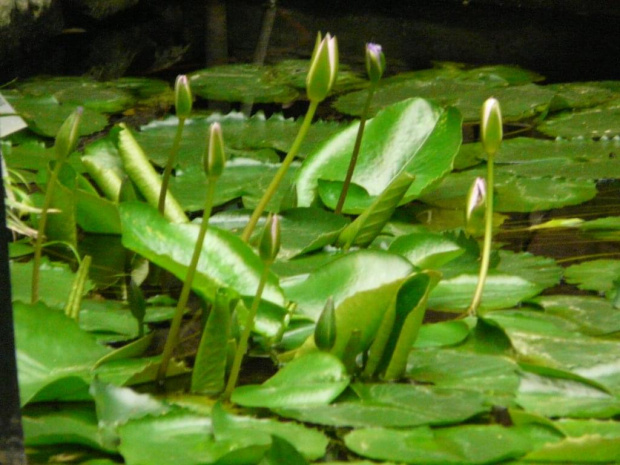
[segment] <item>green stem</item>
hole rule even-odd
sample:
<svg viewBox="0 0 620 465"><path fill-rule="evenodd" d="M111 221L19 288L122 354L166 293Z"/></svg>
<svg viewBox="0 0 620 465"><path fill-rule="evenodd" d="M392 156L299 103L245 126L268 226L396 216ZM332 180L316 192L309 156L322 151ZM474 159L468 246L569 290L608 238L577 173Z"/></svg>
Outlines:
<svg viewBox="0 0 620 465"><path fill-rule="evenodd" d="M160 385L163 384L169 363L177 343L179 333L183 315L189 296L191 288L202 249L212 208L215 191L215 186L217 178L209 178L208 183L208 189L202 221L192 257L177 305L163 351L161 363L157 375L157 381Z"/></svg>
<svg viewBox="0 0 620 465"><path fill-rule="evenodd" d="M269 274L271 263L266 263L260 280L259 285L253 300L251 308L248 314L243 333L242 334L234 358L229 377L223 396L224 399L229 399L237 383L243 358L247 350L249 338L252 330L263 291Z"/></svg>
<svg viewBox="0 0 620 465"><path fill-rule="evenodd" d="M165 202L167 193L172 170L178 154L182 135L185 122L185 118L179 118L177 129L170 155L167 162L163 175L159 198L158 207L159 212L163 215L165 210Z"/></svg>
<svg viewBox="0 0 620 465"><path fill-rule="evenodd" d="M344 205L354 171L357 161L360 149L366 122L372 98L376 89L377 85L373 83L370 87L360 119L360 122L354 147L347 173L344 181L343 186L335 211L336 214L340 214Z"/></svg>
<svg viewBox="0 0 620 465"><path fill-rule="evenodd" d="M42 248L48 214L48 211L52 201L53 193L63 162L61 161L57 161L48 182L40 219L39 222L37 235L34 247L34 253L31 289L31 303L36 303L39 299L40 264L42 255Z"/></svg>
<svg viewBox="0 0 620 465"><path fill-rule="evenodd" d="M476 316L478 308L481 302L484 287L488 273L491 252L493 220L494 186L494 155L488 154L487 163L487 195L485 207L485 230L479 278L472 302L468 310L468 316Z"/></svg>
<svg viewBox="0 0 620 465"><path fill-rule="evenodd" d="M277 190L289 167L297 154L302 143L308 131L319 103L319 101L310 101L309 107L304 118L304 120L289 152L286 156L276 174L256 207L241 236L242 240L248 242L259 220L267 205Z"/></svg>

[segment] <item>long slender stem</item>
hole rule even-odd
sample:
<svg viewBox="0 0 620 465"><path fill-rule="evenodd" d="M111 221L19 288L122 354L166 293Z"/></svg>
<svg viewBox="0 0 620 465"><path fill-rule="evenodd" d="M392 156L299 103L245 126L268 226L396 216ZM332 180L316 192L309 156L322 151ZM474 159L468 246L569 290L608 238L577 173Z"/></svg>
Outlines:
<svg viewBox="0 0 620 465"><path fill-rule="evenodd" d="M309 107L304 118L304 120L289 152L283 161L279 169L256 207L241 236L242 240L248 242L259 220L267 205L277 190L289 167L297 154L302 143L308 131L319 103L318 101L310 101Z"/></svg>
<svg viewBox="0 0 620 465"><path fill-rule="evenodd" d="M490 259L493 230L492 232L493 224L494 182L494 156L488 153L487 164L487 195L485 209L485 231L479 277L477 285L472 302L468 310L468 316L476 316L478 308L481 302L484 287L488 273Z"/></svg>
<svg viewBox="0 0 620 465"><path fill-rule="evenodd" d="M38 230L34 248L33 270L31 288L31 303L36 303L39 299L40 264L42 255L43 240L45 236L45 231L49 209L52 201L54 188L59 176L60 171L62 167L63 162L59 161L55 165L47 185L47 187L41 214L38 226Z"/></svg>
<svg viewBox="0 0 620 465"><path fill-rule="evenodd" d="M344 205L354 171L357 161L360 149L366 122L372 98L376 89L377 85L376 83L372 83L369 89L366 101L360 118L360 122L354 147L347 173L344 181L343 186L335 211L336 214L340 214Z"/></svg>
<svg viewBox="0 0 620 465"><path fill-rule="evenodd" d="M178 154L182 135L185 122L185 118L179 118L177 129L170 154L163 175L158 205L159 212L163 215L165 210L165 202L167 193L172 170Z"/></svg>
<svg viewBox="0 0 620 465"><path fill-rule="evenodd" d="M245 325L244 330L241 336L234 358L229 377L223 396L224 399L229 399L237 383L243 358L247 350L249 338L254 326L254 323L261 298L269 273L271 263L266 263L259 284L258 288L253 300Z"/></svg>
<svg viewBox="0 0 620 465"><path fill-rule="evenodd" d="M163 351L161 363L158 370L157 381L161 386L164 380L170 360L176 347L184 310L186 306L202 249L208 226L209 218L211 214L215 190L216 178L211 177L208 182L208 188L203 217L198 236L188 270L176 308Z"/></svg>

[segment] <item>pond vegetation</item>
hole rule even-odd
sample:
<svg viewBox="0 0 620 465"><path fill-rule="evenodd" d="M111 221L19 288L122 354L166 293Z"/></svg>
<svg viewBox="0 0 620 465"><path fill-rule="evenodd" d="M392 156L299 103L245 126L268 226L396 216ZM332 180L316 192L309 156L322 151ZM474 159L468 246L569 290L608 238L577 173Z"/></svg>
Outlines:
<svg viewBox="0 0 620 465"><path fill-rule="evenodd" d="M620 82L612 81L544 85L537 73L506 65L471 67L454 63L386 77L380 48L368 48L370 81L339 64L335 37L320 36L311 62L292 60L269 66L227 65L198 71L177 80L175 89L157 79L125 78L104 82L75 77L38 78L14 83L2 93L29 127L0 141L7 168L8 220L16 239L9 244L20 389L27 448L33 463L52 461L105 465L374 463L459 464L616 463L620 454L620 279L618 195L620 132ZM264 112L221 114L208 110L205 101L227 101L240 108L251 102ZM306 96L311 104L305 119L272 111L279 105L301 109Z"/></svg>

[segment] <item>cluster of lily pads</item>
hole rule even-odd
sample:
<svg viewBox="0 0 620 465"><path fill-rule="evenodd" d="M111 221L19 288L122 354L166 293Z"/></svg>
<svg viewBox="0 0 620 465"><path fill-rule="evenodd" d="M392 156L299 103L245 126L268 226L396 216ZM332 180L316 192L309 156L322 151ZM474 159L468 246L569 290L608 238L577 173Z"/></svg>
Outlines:
<svg viewBox="0 0 620 465"><path fill-rule="evenodd" d="M614 463L620 455L620 261L613 255L562 268L553 258L492 247L491 239L512 212L529 213L585 203L597 195L597 186L620 178L620 84L615 81L540 86L540 75L511 66L468 67L455 64L384 78L384 58L378 46L367 47L368 82L343 66L338 74L335 37L320 36L310 63L297 61L264 67L237 65L206 69L178 79L174 90L159 80L129 78L103 83L77 78L48 78L19 83L3 93L30 128L0 141L12 178L44 191L30 194L31 209L13 212L36 237L10 243L17 354L26 441L33 461L61 457L77 463L145 465L358 463L473 464L498 463ZM203 99L288 104L306 94L311 105L304 119L211 113L193 108L190 90ZM532 226L529 230L566 229L606 241L619 241L620 217L557 219ZM110 120L170 106L174 100L176 113L131 130L125 122L109 128ZM73 249L79 266L41 254L43 241ZM338 119L313 122L317 108L329 96ZM529 136L503 140L498 101L506 128L527 128ZM184 358L183 318L199 334ZM184 282L179 298L163 289L167 273ZM172 321L163 355L151 353L156 337ZM587 292L571 296L550 291L563 280ZM276 373L253 382L249 376L267 360ZM482 103L482 142L462 141L480 121ZM199 311L187 309L190 288L200 299ZM440 322L424 320L428 310L446 317ZM167 393L158 390L156 380L166 383Z"/></svg>

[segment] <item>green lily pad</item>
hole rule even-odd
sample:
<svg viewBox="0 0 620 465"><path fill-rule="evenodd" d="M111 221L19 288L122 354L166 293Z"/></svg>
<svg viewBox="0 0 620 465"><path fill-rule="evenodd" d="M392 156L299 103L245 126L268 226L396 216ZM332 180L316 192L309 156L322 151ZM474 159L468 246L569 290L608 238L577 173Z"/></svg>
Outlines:
<svg viewBox="0 0 620 465"><path fill-rule="evenodd" d="M62 403L60 409L58 405L40 404L30 405L24 409L22 420L25 438L25 446L30 447L47 446L57 444L76 444L107 452L113 452L114 448L104 447L100 440L96 413L93 403Z"/></svg>
<svg viewBox="0 0 620 465"><path fill-rule="evenodd" d="M459 389L478 392L493 400L494 404L509 405L519 386L518 365L511 359L501 356L454 350L456 349L434 349L416 350L412 351L409 356L407 376L417 382L430 383L439 388Z"/></svg>
<svg viewBox="0 0 620 465"><path fill-rule="evenodd" d="M180 279L184 279L190 262L198 232L198 225L188 224L173 224L162 218L154 208L142 203L124 203L120 208L124 246L137 252L176 275ZM250 247L231 233L213 227L207 229L207 234L196 272L196 278L193 283L193 289L207 299L212 301L217 288L223 286L229 287L244 296L253 296L258 286L264 265ZM270 273L262 298L280 305L284 305L284 297L280 289L275 275Z"/></svg>
<svg viewBox="0 0 620 465"><path fill-rule="evenodd" d="M355 430L345 436L345 444L350 450L361 455L378 460L392 460L411 464L438 465L457 464L461 465L495 463L512 458L518 458L535 449L537 444L559 440L559 434L548 432L542 435L535 426L505 427L498 425L467 425L454 427L434 429L426 427L404 430L373 428Z"/></svg>
<svg viewBox="0 0 620 465"><path fill-rule="evenodd" d="M592 290L602 292L607 292L615 290L614 282L620 278L620 260L604 259L598 259L585 262L568 267L565 272L565 278L568 283L577 285L580 289L587 290Z"/></svg>
<svg viewBox="0 0 620 465"><path fill-rule="evenodd" d="M57 310L53 310L41 303L34 305L15 303L14 311L21 405L34 401L70 399L74 396L83 396L93 375L92 370L99 359L111 352L112 350L99 345L93 336L80 330L76 322Z"/></svg>
<svg viewBox="0 0 620 465"><path fill-rule="evenodd" d="M495 175L495 211L502 212L527 212L544 210L582 203L593 198L597 191L593 180L567 179L555 177L526 178L502 172L499 166ZM424 202L444 208L457 208L464 209L466 195L475 178L481 176L486 177L486 170L480 169L474 169L457 173L453 173L444 178L433 190L423 194L420 199Z"/></svg>
<svg viewBox="0 0 620 465"><path fill-rule="evenodd" d="M390 246L388 251L402 255L406 258L414 265L422 269L434 269L438 268L462 254L464 251L457 243L440 234L434 233L414 233L398 237Z"/></svg>
<svg viewBox="0 0 620 465"><path fill-rule="evenodd" d="M245 416L234 415L228 412L218 403L213 407L212 414L214 434L217 440L223 440L232 439L237 436L251 436L255 438L260 436L275 437L283 439L291 445L308 460L316 460L324 456L328 443L328 439L323 433L292 422L282 422L272 419L261 419Z"/></svg>
<svg viewBox="0 0 620 465"><path fill-rule="evenodd" d="M510 339L513 348L521 360L534 364L566 371L601 384L613 392L620 393L618 388L620 380L620 342L591 337L581 334L575 325L567 320L545 313L528 310L508 310L488 313L484 319L500 327Z"/></svg>
<svg viewBox="0 0 620 465"><path fill-rule="evenodd" d="M430 386L418 386L402 384L357 384L352 386L360 400L340 402L326 406L292 409L277 409L276 414L306 422L335 426L370 427L374 426L391 427L408 427L426 425L442 425L460 422L489 409L483 396L475 392L456 389L437 388Z"/></svg>
<svg viewBox="0 0 620 465"><path fill-rule="evenodd" d="M75 279L75 275L67 264L59 262L50 262L44 257L41 262L40 271L39 299L48 306L55 309L64 309ZM32 261L21 263L10 261L12 289L12 296L14 301L31 302L32 265ZM85 293L91 290L93 286L91 282L87 281L84 290Z"/></svg>
<svg viewBox="0 0 620 465"><path fill-rule="evenodd" d="M362 208L368 204L367 197L380 195L400 173L404 171L416 176L402 203L419 196L423 190L449 172L461 141L460 118L455 110L444 110L429 102L421 99L410 99L388 107L367 122L352 182L364 188L368 194L358 199L351 194L348 205L360 203ZM328 140L321 148L306 159L298 175L297 184L298 202L300 206L309 206L315 198L319 180L344 181L357 132L356 123Z"/></svg>
<svg viewBox="0 0 620 465"><path fill-rule="evenodd" d="M179 465L194 465L198 463L211 464L218 463L258 463L271 444L271 439L262 435L254 438L250 435L224 440L216 440L213 434L212 421L211 417L176 409L162 416L149 416L128 422L117 429L120 439L119 450L127 465L168 465L172 463Z"/></svg>
<svg viewBox="0 0 620 465"><path fill-rule="evenodd" d="M55 137L61 125L66 119L75 109L78 105L72 104L61 105L59 101L53 96L44 96L40 97L24 96L14 93L2 93L15 109L19 115L27 121L29 128L38 134L49 137ZM79 136L85 136L102 130L107 126L108 122L107 117L100 113L89 108L84 108L81 122L79 126Z"/></svg>
<svg viewBox="0 0 620 465"><path fill-rule="evenodd" d="M566 295L553 295L549 296L541 296L536 298L531 301L543 307L546 313L564 318L577 325L584 334L595 336L599 336L616 333L620 333L620 320L618 317L618 309L615 308L610 301L597 297Z"/></svg>
<svg viewBox="0 0 620 465"><path fill-rule="evenodd" d="M288 299L297 303L299 312L316 320L320 314L328 298L332 297L337 308L345 299L363 291L377 288L405 277L413 271L413 266L401 256L381 251L362 250L345 255L323 266L312 273L286 285L284 290Z"/></svg>
<svg viewBox="0 0 620 465"><path fill-rule="evenodd" d="M297 90L267 67L248 64L228 65L218 66L197 71L188 76L192 91L196 95L206 99L239 102L253 101L257 103L287 103L295 100L298 95Z"/></svg>
<svg viewBox="0 0 620 465"><path fill-rule="evenodd" d="M566 83L552 84L545 87L555 92L556 94L551 106L551 111L559 111L569 109L577 109L586 108L602 104L617 97L617 95L610 89L587 82L578 82L574 83Z"/></svg>
<svg viewBox="0 0 620 465"><path fill-rule="evenodd" d="M528 411L550 417L595 418L610 418L616 416L620 411L620 399L616 396L611 395L587 384L574 380L548 377L527 373L522 378L516 398L516 402Z"/></svg>
<svg viewBox="0 0 620 465"><path fill-rule="evenodd" d="M314 352L295 359L282 369L275 375L261 385L248 385L239 387L234 390L231 399L235 403L248 407L285 408L293 408L307 406L326 405L340 395L349 384L349 379L344 366L338 358L327 353Z"/></svg>
<svg viewBox="0 0 620 465"><path fill-rule="evenodd" d="M470 333L473 322L470 320L454 320L450 321L422 325L420 329L418 337L415 342L414 347L418 349L434 348L457 345L465 340Z"/></svg>
<svg viewBox="0 0 620 465"><path fill-rule="evenodd" d="M538 126L536 129L544 134L554 137L573 138L584 138L588 139L605 137L610 138L620 135L620 104L615 104L611 103L606 106L592 108L577 112L562 113L548 119Z"/></svg>

